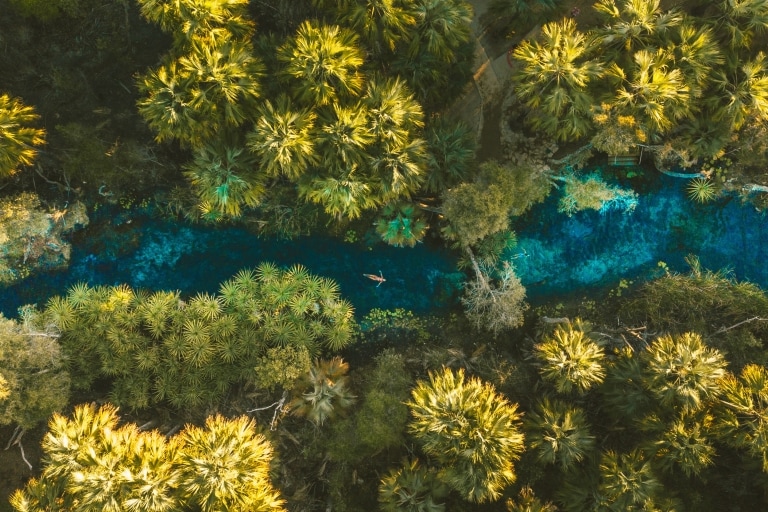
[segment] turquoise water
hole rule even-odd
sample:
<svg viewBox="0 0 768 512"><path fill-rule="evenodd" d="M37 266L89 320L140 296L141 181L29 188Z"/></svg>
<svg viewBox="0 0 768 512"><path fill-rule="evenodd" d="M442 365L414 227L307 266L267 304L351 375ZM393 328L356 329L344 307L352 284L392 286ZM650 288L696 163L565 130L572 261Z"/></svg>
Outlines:
<svg viewBox="0 0 768 512"><path fill-rule="evenodd" d="M687 180L661 176L652 193L641 192L636 210L628 214L618 211L610 211L604 214L593 211L578 212L570 218L556 212L558 196L554 194L545 202L517 221L518 246L505 257L514 265L531 298L544 297L554 294L615 285L621 278L640 279L659 274L661 260L673 271L684 272L689 270L684 258L690 254L698 255L704 268L732 270L735 277L768 287L768 269L764 263L768 254L768 232L765 215L749 205L742 205L739 198L725 197L704 205L694 203L686 198Z"/></svg>
<svg viewBox="0 0 768 512"><path fill-rule="evenodd" d="M332 278L339 284L342 295L354 305L357 315L361 316L374 308L392 309L403 308L417 312L437 311L455 304L462 275L457 273L454 256L440 248L421 243L415 248L398 249L381 243L370 247L363 244L350 244L331 237L306 237L291 241L260 238L244 229L207 227L199 225L184 225L143 216L128 217L126 213L120 213L111 218L95 222L75 237L70 265L66 271L33 277L16 286L3 290L0 300L0 310L7 316L15 316L19 306L29 303L43 304L52 294L64 293L69 286L80 281L95 285L111 285L126 283L133 287L155 290L179 290L186 295L202 292L216 292L220 283L244 268L253 268L262 262L269 261L285 267L301 263L315 274ZM362 274L379 274L380 270L386 281L379 286Z"/></svg>
<svg viewBox="0 0 768 512"><path fill-rule="evenodd" d="M455 307L461 275L455 269L455 255L435 245L421 244L414 248L395 248L382 244L351 244L329 237L309 237L288 241L260 238L242 229L183 225L142 216L132 218L123 212L93 223L91 228L75 236L69 270L28 279L19 285L1 291L0 310L7 316L15 316L19 305L41 302L81 280L93 285L126 283L138 288L179 290L186 294L217 291L219 283L245 267L254 267L266 260L285 266L300 263L318 275L330 277L339 283L343 296L353 303L359 318L373 308L403 308L423 313ZM553 296L615 285L621 278L641 279L660 274L659 261L664 261L672 271L686 272L685 255L698 254L704 267L714 269L731 268L735 276L768 287L768 268L764 264L768 251L768 234L764 215L735 198L723 198L706 205L694 204L685 197L686 180L662 177L655 184L655 191L641 191L637 208L629 215L615 210L604 214L592 211L577 213L570 218L557 212L557 193L515 223L519 245L505 257L514 265L533 302ZM380 286L362 275L381 271L387 281Z"/></svg>

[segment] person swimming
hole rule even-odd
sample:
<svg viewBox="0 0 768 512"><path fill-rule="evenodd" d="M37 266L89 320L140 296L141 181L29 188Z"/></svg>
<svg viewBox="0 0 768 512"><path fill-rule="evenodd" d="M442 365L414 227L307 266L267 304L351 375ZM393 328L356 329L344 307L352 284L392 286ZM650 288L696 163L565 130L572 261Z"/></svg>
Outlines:
<svg viewBox="0 0 768 512"><path fill-rule="evenodd" d="M379 275L378 276L373 274L362 274L366 277L374 281L378 282L377 287L381 285L382 283L386 281L386 280L383 276L381 271L379 271Z"/></svg>

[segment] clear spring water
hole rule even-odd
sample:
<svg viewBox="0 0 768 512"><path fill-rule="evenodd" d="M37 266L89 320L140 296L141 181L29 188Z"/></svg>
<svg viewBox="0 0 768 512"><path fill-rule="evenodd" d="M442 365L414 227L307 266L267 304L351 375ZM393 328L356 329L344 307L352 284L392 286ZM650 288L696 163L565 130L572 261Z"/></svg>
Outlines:
<svg viewBox="0 0 768 512"><path fill-rule="evenodd" d="M75 237L69 270L35 277L0 292L0 310L7 316L15 316L18 306L28 303L42 304L52 295L65 292L69 286L82 280L93 285L126 283L137 288L180 290L185 294L217 291L218 285L244 267L255 267L264 260L287 266L300 262L312 272L338 281L343 296L351 301L360 317L373 308L403 308L422 313L454 306L463 274L456 272L454 253L423 243L414 248L393 248L381 243L371 246L345 243L337 239L316 236L287 241L260 238L242 229L190 226L120 213L94 225ZM615 285L619 279L639 279L659 274L658 261L664 261L672 271L686 272L685 255L697 254L706 269L732 268L734 275L768 288L768 234L764 215L735 198L722 198L705 206L693 203L685 197L686 180L662 177L651 192L641 192L638 207L629 215L615 210L604 214L592 211L580 212L570 217L557 213L557 192L515 223L519 244L504 257L513 263L532 300ZM380 286L362 275L381 271L387 281Z"/></svg>

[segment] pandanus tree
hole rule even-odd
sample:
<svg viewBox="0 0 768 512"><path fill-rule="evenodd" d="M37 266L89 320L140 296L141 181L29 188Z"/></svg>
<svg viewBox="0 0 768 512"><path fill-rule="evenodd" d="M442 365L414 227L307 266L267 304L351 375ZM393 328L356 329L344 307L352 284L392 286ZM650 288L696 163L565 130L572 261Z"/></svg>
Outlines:
<svg viewBox="0 0 768 512"><path fill-rule="evenodd" d="M408 429L427 454L440 464L440 478L467 500L480 503L497 500L506 486L516 479L513 464L523 450L523 435L520 431L519 424L520 415L515 404L511 404L490 385L474 377L466 378L463 369L455 371L445 367L442 371L430 374L429 382L419 381L412 392L412 399L408 404L413 418Z"/></svg>
<svg viewBox="0 0 768 512"><path fill-rule="evenodd" d="M653 504L662 485L655 475L650 462L644 453L639 450L634 450L628 453L605 452L601 458L600 467L600 477L597 490L599 498L597 505L597 510L624 511L641 509Z"/></svg>
<svg viewBox="0 0 768 512"><path fill-rule="evenodd" d="M571 18L558 22L548 23L542 27L540 41L525 41L516 47L513 53L514 59L520 62L521 66L514 76L517 96L534 111L533 126L560 140L574 139L586 135L590 128L590 110L594 102L587 86L602 76L603 66L598 60L589 58L587 37L576 29L576 24Z"/></svg>
<svg viewBox="0 0 768 512"><path fill-rule="evenodd" d="M363 55L358 43L356 34L338 26L321 25L314 22L306 21L300 25L296 34L278 50L278 57L285 65L283 72L288 79L293 94L303 104L309 106L337 105L339 101L345 100L355 96L362 90L362 77L358 70L363 63Z"/></svg>
<svg viewBox="0 0 768 512"><path fill-rule="evenodd" d="M645 452L652 456L652 464L667 473L681 472L687 476L699 476L707 468L714 464L715 454L712 432L713 417L710 411L703 411L696 413L683 413L678 415L671 421L664 421L660 416L652 415L645 418L640 422L640 428L649 435L646 442L642 444Z"/></svg>
<svg viewBox="0 0 768 512"><path fill-rule="evenodd" d="M38 152L38 147L45 143L45 130L33 127L39 118L32 107L24 105L20 99L11 97L7 94L0 94L0 179L14 174L20 166L28 166L33 164Z"/></svg>

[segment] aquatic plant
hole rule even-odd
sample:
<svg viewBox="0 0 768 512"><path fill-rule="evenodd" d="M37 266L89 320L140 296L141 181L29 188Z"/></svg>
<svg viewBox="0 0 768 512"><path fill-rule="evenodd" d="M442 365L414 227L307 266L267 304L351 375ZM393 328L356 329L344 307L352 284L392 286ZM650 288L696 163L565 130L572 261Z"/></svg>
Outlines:
<svg viewBox="0 0 768 512"><path fill-rule="evenodd" d="M388 204L382 209L380 217L376 221L376 231L383 241L390 245L398 247L406 246L411 247L422 240L427 231L428 226L423 217L423 212L411 203L402 201Z"/></svg>
<svg viewBox="0 0 768 512"><path fill-rule="evenodd" d="M563 193L558 206L558 211L570 216L579 211L587 209L592 209L604 213L611 210L620 210L630 214L638 204L637 194L632 190L626 190L606 183L598 173L592 173L582 178L571 172L565 175L554 178L565 183Z"/></svg>
<svg viewBox="0 0 768 512"><path fill-rule="evenodd" d="M688 197L692 200L702 204L713 200L716 196L718 192L716 184L710 179L701 177L702 178L695 178L691 180L687 188Z"/></svg>

